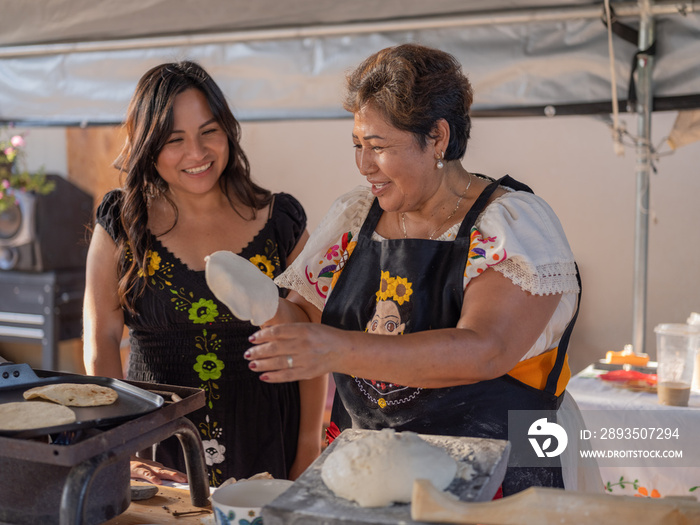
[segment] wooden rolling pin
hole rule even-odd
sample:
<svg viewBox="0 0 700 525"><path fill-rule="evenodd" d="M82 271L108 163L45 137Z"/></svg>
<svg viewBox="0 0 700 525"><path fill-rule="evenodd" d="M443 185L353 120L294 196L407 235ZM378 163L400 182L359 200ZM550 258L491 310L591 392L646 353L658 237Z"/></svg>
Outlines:
<svg viewBox="0 0 700 525"><path fill-rule="evenodd" d="M648 525L683 525L700 524L700 503L694 498L643 498L602 494L584 493L551 488L533 487L514 495L488 502L463 503L452 496L438 490L428 480L415 480L413 490L411 508L411 516L414 521L490 525L599 525L629 523L638 523Z"/></svg>

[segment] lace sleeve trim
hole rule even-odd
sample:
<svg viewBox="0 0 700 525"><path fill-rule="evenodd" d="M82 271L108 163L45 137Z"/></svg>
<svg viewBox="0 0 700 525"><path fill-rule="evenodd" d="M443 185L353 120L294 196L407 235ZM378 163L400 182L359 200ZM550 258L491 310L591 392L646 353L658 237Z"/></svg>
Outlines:
<svg viewBox="0 0 700 525"><path fill-rule="evenodd" d="M559 220L546 202L535 195L524 192L508 192L492 202L479 217L471 233L469 258L465 274L465 287L471 278L476 277L488 268L498 271L525 291L539 295L574 293L579 291L574 257Z"/></svg>
<svg viewBox="0 0 700 525"><path fill-rule="evenodd" d="M311 288L308 284L307 280L289 269L275 279L275 283L280 287L296 291L298 293L306 300L312 304L321 311L324 309L325 298L318 294L315 289Z"/></svg>
<svg viewBox="0 0 700 525"><path fill-rule="evenodd" d="M576 278L576 269L574 263L555 263L538 266L534 268L515 259L507 259L501 263L494 266L494 270L498 271L525 291L537 295L543 295L573 293L579 293L578 282Z"/></svg>

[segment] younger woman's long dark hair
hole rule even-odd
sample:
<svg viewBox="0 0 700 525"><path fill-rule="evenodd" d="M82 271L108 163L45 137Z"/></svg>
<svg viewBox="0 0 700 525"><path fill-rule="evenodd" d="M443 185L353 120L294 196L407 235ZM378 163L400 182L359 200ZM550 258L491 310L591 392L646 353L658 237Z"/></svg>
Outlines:
<svg viewBox="0 0 700 525"><path fill-rule="evenodd" d="M122 229L117 241L122 263L118 288L120 304L132 314L137 314L135 305L148 283L148 253L151 248L147 233L148 213L148 194L161 194L172 207L176 217L171 229L177 224L178 209L167 193L167 184L156 171L155 162L171 133L173 126L173 106L176 96L189 89L197 89L203 93L215 118L228 137L229 159L219 180L220 187L237 213L243 216L235 206L231 196L232 191L245 207L254 211L263 208L271 202L271 193L251 181L249 162L240 145L241 126L232 113L220 88L199 64L189 61L158 65L148 71L139 81L129 105L125 122L126 141L114 165L126 176L122 187L121 218Z"/></svg>

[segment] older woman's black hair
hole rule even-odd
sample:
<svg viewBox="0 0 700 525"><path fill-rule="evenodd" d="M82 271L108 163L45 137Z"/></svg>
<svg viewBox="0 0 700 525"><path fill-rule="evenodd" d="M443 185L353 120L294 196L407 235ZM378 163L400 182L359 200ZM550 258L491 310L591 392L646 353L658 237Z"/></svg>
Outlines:
<svg viewBox="0 0 700 525"><path fill-rule="evenodd" d="M125 122L126 141L114 165L125 175L121 210L122 234L117 241L125 263L120 276L119 289L120 303L134 314L136 300L148 284L148 272L142 270L148 266L148 253L151 247L147 230L149 196L162 195L175 212L175 220L170 229L177 223L178 209L167 193L167 184L156 171L155 162L173 129L173 104L178 95L189 89L197 89L204 94L213 115L228 137L229 159L219 180L220 187L235 210L232 192L247 209L258 210L270 203L271 193L251 181L249 162L240 145L241 126L232 113L220 88L199 64L189 61L182 62L162 64L151 69L142 76L130 101ZM167 232L152 232L159 235Z"/></svg>
<svg viewBox="0 0 700 525"><path fill-rule="evenodd" d="M427 138L431 137L438 119L445 119L450 126L450 139L445 155L446 160L461 159L465 154L471 126L469 112L473 99L472 88L458 61L449 53L415 44L405 44L382 50L369 57L347 77L347 94L344 104L346 110L355 113L367 105L381 112L390 124L398 129L413 133L423 149L427 144Z"/></svg>

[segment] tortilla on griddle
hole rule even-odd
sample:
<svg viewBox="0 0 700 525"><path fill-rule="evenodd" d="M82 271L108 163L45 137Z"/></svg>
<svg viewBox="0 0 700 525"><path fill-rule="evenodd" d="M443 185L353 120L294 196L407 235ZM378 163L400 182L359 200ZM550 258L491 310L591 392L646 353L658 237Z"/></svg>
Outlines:
<svg viewBox="0 0 700 525"><path fill-rule="evenodd" d="M65 383L57 383L31 388L23 393L23 397L28 400L31 399L42 398L66 406L77 406L81 407L109 405L114 403L118 397L118 393L113 389L109 387L93 384Z"/></svg>
<svg viewBox="0 0 700 525"><path fill-rule="evenodd" d="M40 401L22 402L13 402L0 404L0 431L15 431L54 427L72 423L76 421L76 415L71 409L66 406Z"/></svg>

